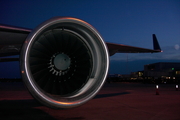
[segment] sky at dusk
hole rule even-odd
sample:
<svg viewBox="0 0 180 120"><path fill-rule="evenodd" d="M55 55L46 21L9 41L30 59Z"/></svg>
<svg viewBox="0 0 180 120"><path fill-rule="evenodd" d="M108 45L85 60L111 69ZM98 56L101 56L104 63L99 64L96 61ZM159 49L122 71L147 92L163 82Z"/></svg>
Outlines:
<svg viewBox="0 0 180 120"><path fill-rule="evenodd" d="M46 20L56 16L66 16L75 17L83 20L89 23L97 29L103 38L107 42L118 43L133 46L148 48L152 49L152 34L156 34L158 40L161 47L164 52L162 53L140 53L136 54L132 53L120 53L116 54L110 58L110 68L109 73L112 74L118 73L119 74L128 74L136 71L143 70L144 65L157 62L180 62L180 0L97 0L50 0L30 0L0 0L0 24L4 24L16 26L33 29L34 28L41 23ZM19 77L19 66L17 62L7 63L0 63L0 77Z"/></svg>

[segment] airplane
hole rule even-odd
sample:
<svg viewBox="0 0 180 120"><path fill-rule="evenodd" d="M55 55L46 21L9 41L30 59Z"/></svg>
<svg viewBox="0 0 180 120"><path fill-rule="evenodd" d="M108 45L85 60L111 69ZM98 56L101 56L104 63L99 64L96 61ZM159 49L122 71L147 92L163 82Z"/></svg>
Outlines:
<svg viewBox="0 0 180 120"><path fill-rule="evenodd" d="M6 25L0 25L0 57L19 55L19 58L1 58L0 61L20 61L20 66L22 79L27 88L32 96L41 103L48 107L59 109L71 108L79 106L85 103L94 97L102 87L106 79L109 67L109 57L117 53L153 53L162 52L156 37L154 33L153 36L154 49L149 49L119 44L104 42L101 36L95 28L88 23L80 19L71 17L54 17L37 26L35 29L28 29L19 27L15 27Z"/></svg>

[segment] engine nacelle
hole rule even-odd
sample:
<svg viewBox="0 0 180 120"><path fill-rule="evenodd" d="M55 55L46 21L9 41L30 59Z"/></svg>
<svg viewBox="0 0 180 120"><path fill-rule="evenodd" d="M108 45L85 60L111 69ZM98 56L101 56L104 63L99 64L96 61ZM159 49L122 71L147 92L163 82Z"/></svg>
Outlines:
<svg viewBox="0 0 180 120"><path fill-rule="evenodd" d="M109 57L107 47L99 33L89 24L79 19L67 17L57 17L49 20L43 23L33 30L28 36L26 40L23 45L20 58L22 77L25 84L32 95L36 99L46 106L54 108L70 108L78 106L86 102L95 96L102 86L105 81L107 74L109 66Z"/></svg>

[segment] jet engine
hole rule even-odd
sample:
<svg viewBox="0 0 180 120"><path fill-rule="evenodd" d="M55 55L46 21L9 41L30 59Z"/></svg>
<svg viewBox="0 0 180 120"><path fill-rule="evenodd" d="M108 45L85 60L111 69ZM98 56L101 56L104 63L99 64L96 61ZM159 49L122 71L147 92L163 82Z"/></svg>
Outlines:
<svg viewBox="0 0 180 120"><path fill-rule="evenodd" d="M103 85L105 81L107 74L109 66L109 57L107 48L105 43L99 33L89 24L79 19L67 17L57 17L46 21L37 27L29 34L22 47L21 51L20 60L22 77L24 82L32 96L40 102L45 105L49 107L56 108L70 108L78 106L88 101L94 97Z"/></svg>

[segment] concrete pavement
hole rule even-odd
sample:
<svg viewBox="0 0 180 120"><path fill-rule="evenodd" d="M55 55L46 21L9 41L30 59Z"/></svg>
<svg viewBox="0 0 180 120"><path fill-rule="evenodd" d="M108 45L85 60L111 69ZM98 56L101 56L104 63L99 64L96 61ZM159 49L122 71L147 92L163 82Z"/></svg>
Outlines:
<svg viewBox="0 0 180 120"><path fill-rule="evenodd" d="M96 97L85 104L79 107L71 109L61 110L57 110L45 107L34 100L21 82L9 82L11 83L4 82L0 82L0 120L61 120L146 120L180 120L180 91L176 91L175 84L159 84L159 94L161 95L156 95L156 90L154 84L130 83L112 83L110 84L106 83Z"/></svg>

